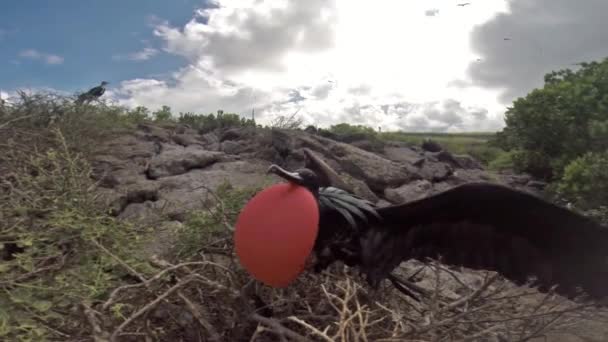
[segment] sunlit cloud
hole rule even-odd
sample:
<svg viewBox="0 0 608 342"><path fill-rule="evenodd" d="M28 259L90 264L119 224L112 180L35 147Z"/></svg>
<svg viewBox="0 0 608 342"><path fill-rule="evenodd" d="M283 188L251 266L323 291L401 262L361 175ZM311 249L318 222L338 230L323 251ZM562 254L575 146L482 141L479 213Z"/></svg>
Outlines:
<svg viewBox="0 0 608 342"><path fill-rule="evenodd" d="M495 130L501 127L504 106L497 101L497 92L479 87L454 87L454 80L470 81L466 73L467 66L478 58L469 47L469 37L475 26L484 23L505 9L503 1L490 0L465 9L438 1L416 1L378 0L371 8L369 2L345 0L331 1L314 0L305 2L293 1L260 2L253 0L218 1L218 6L197 11L197 15L182 26L173 26L155 17L154 35L162 42L164 52L182 57L189 64L164 79L144 78L125 81L113 93L121 103L133 106L142 105L154 108L169 104L175 111L213 112L218 109L246 114L255 109L257 119L267 122L277 115L288 115L296 111L306 122L326 126L342 122L357 123L388 129L423 129L449 131L468 130ZM431 7L440 11L442 16L431 17L424 14Z"/></svg>

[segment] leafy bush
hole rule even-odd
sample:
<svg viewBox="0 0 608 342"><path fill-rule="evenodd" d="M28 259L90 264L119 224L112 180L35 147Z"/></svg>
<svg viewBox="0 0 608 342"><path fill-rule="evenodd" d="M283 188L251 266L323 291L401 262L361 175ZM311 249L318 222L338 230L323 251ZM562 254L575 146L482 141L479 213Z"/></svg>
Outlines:
<svg viewBox="0 0 608 342"><path fill-rule="evenodd" d="M3 260L0 266L0 339L14 341L62 340L80 330L81 306L103 297L111 289L134 275L121 266L116 257L128 262L131 268L142 274L150 270L146 263L138 259L132 252L141 242L140 231L107 215L104 208L99 205L92 190L95 186L91 178L91 167L82 156L73 152L61 131L55 128L51 137L42 144L25 144L29 135L12 135L12 140L1 149L3 173L0 179L0 256Z"/></svg>
<svg viewBox="0 0 608 342"><path fill-rule="evenodd" d="M164 122L173 121L173 118L170 107L163 105L162 108L152 113L155 122Z"/></svg>
<svg viewBox="0 0 608 342"><path fill-rule="evenodd" d="M186 113L180 113L177 122L188 125L192 128L197 130L202 134L212 131L219 128L238 127L256 127L256 122L252 119L247 119L236 114L232 113L225 113L219 109L216 116L211 113L206 115L202 114L195 114L190 112Z"/></svg>
<svg viewBox="0 0 608 342"><path fill-rule="evenodd" d="M499 171L513 170L514 166L514 159L513 161L514 154L518 152L516 151L503 152L500 153L493 159L488 163L488 170Z"/></svg>
<svg viewBox="0 0 608 342"><path fill-rule="evenodd" d="M588 152L600 152L606 149L608 142L608 65L608 58L601 62L583 63L581 69L575 72L568 69L552 72L545 76L545 86L541 89L536 89L523 98L517 99L507 112L505 117L506 127L500 135L497 143L501 144L503 148L520 150L516 165L517 169L548 180L559 180L565 168L571 161Z"/></svg>
<svg viewBox="0 0 608 342"><path fill-rule="evenodd" d="M558 191L567 197L572 199L580 206L584 208L590 208L608 205L608 152L600 153L590 152L574 160L566 166L563 177L558 184Z"/></svg>

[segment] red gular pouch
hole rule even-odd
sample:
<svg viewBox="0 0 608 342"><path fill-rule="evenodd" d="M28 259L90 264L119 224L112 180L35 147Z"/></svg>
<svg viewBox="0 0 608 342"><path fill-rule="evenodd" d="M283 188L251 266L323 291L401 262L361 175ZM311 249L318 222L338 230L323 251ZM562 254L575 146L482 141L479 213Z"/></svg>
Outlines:
<svg viewBox="0 0 608 342"><path fill-rule="evenodd" d="M313 194L304 187L291 183L282 183L268 187L254 196L245 206L240 213L235 226L234 241L237 256L241 264L251 276L265 284L277 288L286 287L298 277L306 267L313 249L319 228L319 209L317 201Z"/></svg>

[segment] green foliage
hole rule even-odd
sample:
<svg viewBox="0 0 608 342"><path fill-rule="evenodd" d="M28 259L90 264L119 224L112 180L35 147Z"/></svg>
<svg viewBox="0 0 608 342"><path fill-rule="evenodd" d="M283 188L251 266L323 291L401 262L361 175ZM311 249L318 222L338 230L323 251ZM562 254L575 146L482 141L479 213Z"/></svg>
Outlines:
<svg viewBox="0 0 608 342"><path fill-rule="evenodd" d="M50 93L42 93L28 94L21 92L19 97L9 106L4 106L0 118L0 130L1 138L5 138L11 134L30 132L35 131L35 134L31 134L27 143L32 144L42 143L49 139L49 128L55 128L61 131L69 148L84 153L88 155L97 146L99 141L103 141L114 133L128 129L146 120L148 113L144 107L140 107L130 110L117 106L107 104L101 101L82 105L75 105L71 99Z"/></svg>
<svg viewBox="0 0 608 342"><path fill-rule="evenodd" d="M0 151L3 156L3 168L11 171L1 177L0 199L0 256L0 297L0 339L14 341L38 341L50 339L61 340L66 338L62 334L80 329L80 304L102 298L111 289L122 282L127 273L114 257L116 256L144 275L151 271L146 263L131 255L131 250L139 248L140 240L139 233L133 227L106 215L104 208L96 202L90 166L84 158L70 149L67 139L59 129L53 129L52 140L45 140L45 144L27 145L18 135Z"/></svg>
<svg viewBox="0 0 608 342"><path fill-rule="evenodd" d="M340 123L342 124L332 125L329 129L330 132L338 136L343 140L347 141L351 141L367 139L373 139L377 138L377 132L370 127L362 125L352 125L345 123Z"/></svg>
<svg viewBox="0 0 608 342"><path fill-rule="evenodd" d="M233 188L229 182L225 181L215 192L216 197L212 196L214 202L214 206L203 210L196 210L189 213L185 222L182 228L178 233L178 238L174 248L174 252L177 257L181 259L191 257L197 253L201 248L201 246L208 246L215 241L231 240L226 236L231 232L227 226L233 227L240 211L249 199L250 199L258 192L270 184L269 182L259 185L261 186L250 188Z"/></svg>
<svg viewBox="0 0 608 342"><path fill-rule="evenodd" d="M212 131L219 128L240 127L256 127L256 122L252 119L247 119L236 114L232 113L225 113L219 109L216 116L211 113L206 115L202 114L186 113L180 113L177 122L188 125L192 128L197 130L202 134Z"/></svg>
<svg viewBox="0 0 608 342"><path fill-rule="evenodd" d="M541 89L536 89L526 96L515 101L512 107L508 109L505 120L507 126L501 134L498 142L504 149L519 149L516 166L518 171L524 171L549 180L558 180L564 172L564 168L573 160L588 152L601 152L608 147L608 58L601 62L583 63L582 68L575 72L568 69L552 72L545 76L545 86Z"/></svg>
<svg viewBox="0 0 608 342"><path fill-rule="evenodd" d="M163 105L161 109L156 111L152 113L155 122L169 122L173 120L173 118L170 107Z"/></svg>
<svg viewBox="0 0 608 342"><path fill-rule="evenodd" d="M489 162L487 166L489 170L497 171L501 171L512 170L514 169L514 158L513 160L514 154L518 151L510 151L506 152L504 151L499 153L496 157Z"/></svg>
<svg viewBox="0 0 608 342"><path fill-rule="evenodd" d="M150 113L148 109L146 107L142 106L138 106L131 110L127 110L125 114L127 121L134 123L137 123L142 122L149 119L150 117Z"/></svg>
<svg viewBox="0 0 608 342"><path fill-rule="evenodd" d="M591 208L608 205L608 150L607 152L599 153L590 152L570 162L565 168L563 177L558 184L558 191L565 196L574 200L578 206L585 208Z"/></svg>

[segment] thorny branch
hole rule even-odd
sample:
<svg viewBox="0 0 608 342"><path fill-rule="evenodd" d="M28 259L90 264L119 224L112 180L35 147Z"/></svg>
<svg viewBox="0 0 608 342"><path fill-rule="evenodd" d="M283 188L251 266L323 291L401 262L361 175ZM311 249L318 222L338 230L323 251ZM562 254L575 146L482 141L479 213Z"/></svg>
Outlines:
<svg viewBox="0 0 608 342"><path fill-rule="evenodd" d="M233 226L229 223L225 213L226 213L225 207L223 202L219 196L210 188L209 187L204 185L201 185L197 187L192 189L192 191L200 189L204 189L205 190L215 198L217 204L220 208L220 214L222 221L222 222L226 229L230 231L234 231L235 230ZM210 208L206 207L208 211L212 214L214 214L213 213Z"/></svg>
<svg viewBox="0 0 608 342"><path fill-rule="evenodd" d="M136 284L124 285L113 290L104 303L100 303L97 311L88 305L84 311L94 335L100 338L108 335L112 342L125 335L141 335L151 338L172 340L185 329L180 324L172 329L172 317L177 317L185 311L192 315L192 331L203 334L205 340L242 340L259 341L277 337L282 341L353 341L358 342L416 340L498 341L502 340L525 341L531 338L568 329L583 321L590 321L601 312L589 305L569 301L553 293L541 294L532 288L515 286L495 273L451 270L437 262L425 263L425 267L414 267L418 281L411 276L406 284L420 290L417 302L392 288L373 296L359 276L349 268L333 267L319 274L306 274L287 288L273 289L260 285L241 269L224 266L204 259L212 256L207 253L199 260L173 264L163 260L152 260L152 264L160 268L159 272ZM101 319L109 316L108 311L127 303L129 308L122 320L115 322ZM149 313L162 306L162 311L178 310L153 324ZM227 249L223 255L233 256L233 251Z"/></svg>

